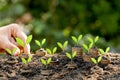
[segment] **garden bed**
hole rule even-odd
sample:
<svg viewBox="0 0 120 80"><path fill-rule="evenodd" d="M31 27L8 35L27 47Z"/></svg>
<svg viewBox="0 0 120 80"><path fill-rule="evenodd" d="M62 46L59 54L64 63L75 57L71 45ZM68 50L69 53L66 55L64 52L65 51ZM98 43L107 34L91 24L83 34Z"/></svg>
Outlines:
<svg viewBox="0 0 120 80"><path fill-rule="evenodd" d="M8 55L4 55L0 56L0 80L120 80L120 54L114 53L107 53L109 54L111 59L111 63L107 65L103 65L99 63L98 65L93 64L95 63L89 62L85 62L81 57L77 57L77 56L74 58L72 64L70 60L70 59L67 58L65 54L62 54L59 53L52 55L52 62L50 64L47 68L41 64L40 59L41 58L45 58L49 56L50 55L40 57L36 55L33 55L32 61L30 63L26 64L24 64L21 60L20 56L16 57Z"/></svg>

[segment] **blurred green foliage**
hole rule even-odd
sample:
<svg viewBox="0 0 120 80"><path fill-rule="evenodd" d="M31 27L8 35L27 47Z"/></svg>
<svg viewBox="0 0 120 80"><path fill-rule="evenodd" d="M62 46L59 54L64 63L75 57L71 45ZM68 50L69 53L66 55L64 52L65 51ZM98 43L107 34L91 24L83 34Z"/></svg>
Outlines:
<svg viewBox="0 0 120 80"><path fill-rule="evenodd" d="M31 14L33 18L32 19L29 23L25 24L26 25L31 24L33 27L31 31L31 35L32 33L35 41L35 39L41 40L43 38L47 38L47 44L46 42L47 47L49 47L56 46L56 42L61 41L59 42L64 42L65 40L69 40L71 43L70 38L71 40L70 36L73 35L77 36L80 34L86 35L87 36L90 34L94 36L98 35L103 38L100 39L99 44L100 46L104 47L109 46L120 47L120 39L119 35L120 33L120 27L119 21L120 23L120 7L119 2L120 4L120 0L0 0L0 26L1 26L14 22L16 22L16 19L20 18L26 12ZM32 45L33 50L37 49L36 44L35 45L33 40Z"/></svg>

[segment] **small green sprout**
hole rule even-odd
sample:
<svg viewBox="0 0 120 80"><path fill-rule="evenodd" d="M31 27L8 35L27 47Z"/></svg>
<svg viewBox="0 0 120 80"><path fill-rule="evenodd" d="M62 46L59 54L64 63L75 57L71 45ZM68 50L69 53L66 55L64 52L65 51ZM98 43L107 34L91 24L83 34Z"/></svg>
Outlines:
<svg viewBox="0 0 120 80"><path fill-rule="evenodd" d="M69 41L65 41L64 44L63 44L59 42L57 42L57 45L61 48L64 53L65 51L66 46L67 48L68 42Z"/></svg>
<svg viewBox="0 0 120 80"><path fill-rule="evenodd" d="M6 51L11 55L12 55L16 52L17 48L12 49L14 50L6 49Z"/></svg>
<svg viewBox="0 0 120 80"><path fill-rule="evenodd" d="M49 55L50 54L55 54L56 50L57 52L57 47L54 47L53 50L47 49L49 48L46 49Z"/></svg>
<svg viewBox="0 0 120 80"><path fill-rule="evenodd" d="M48 58L47 60L41 58L40 60L42 64L46 66L46 69L52 60L52 58Z"/></svg>
<svg viewBox="0 0 120 80"><path fill-rule="evenodd" d="M17 38L16 37L16 41L20 46L24 47L25 45L23 41L21 40L23 39ZM26 40L26 43L29 44L30 43L32 39L32 35L29 35Z"/></svg>
<svg viewBox="0 0 120 80"><path fill-rule="evenodd" d="M93 39L89 37L88 36L88 41L91 43L93 43L93 47L99 39L99 36L97 36Z"/></svg>
<svg viewBox="0 0 120 80"><path fill-rule="evenodd" d="M21 58L21 59L24 64L27 64L32 61L32 56L29 56L27 60L25 58Z"/></svg>
<svg viewBox="0 0 120 80"><path fill-rule="evenodd" d="M77 37L73 36L71 37L74 42L75 42L76 46L79 46L79 43L82 38L82 35L80 35Z"/></svg>
<svg viewBox="0 0 120 80"><path fill-rule="evenodd" d="M46 41L45 37L44 40L43 38L41 42L37 40L35 40L35 43L41 48L42 48Z"/></svg>
<svg viewBox="0 0 120 80"><path fill-rule="evenodd" d="M99 49L100 53L103 54L108 53L108 52L110 49L110 47L107 47L105 51L103 49Z"/></svg>
<svg viewBox="0 0 120 80"><path fill-rule="evenodd" d="M95 58L91 58L91 60L94 64L98 64L102 59L102 56L99 56L97 59L97 61Z"/></svg>
<svg viewBox="0 0 120 80"><path fill-rule="evenodd" d="M72 54L67 52L66 55L70 60L71 58L71 63L73 59L76 55L77 54L76 51L72 53Z"/></svg>
<svg viewBox="0 0 120 80"><path fill-rule="evenodd" d="M83 46L86 51L89 52L89 49L93 47L93 42L92 42L88 45L84 43Z"/></svg>

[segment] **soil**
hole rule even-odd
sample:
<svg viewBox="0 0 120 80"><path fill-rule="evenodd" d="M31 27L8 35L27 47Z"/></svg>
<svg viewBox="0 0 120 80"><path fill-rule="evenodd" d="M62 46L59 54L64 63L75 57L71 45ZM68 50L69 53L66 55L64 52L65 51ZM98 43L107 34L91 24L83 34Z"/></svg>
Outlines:
<svg viewBox="0 0 120 80"><path fill-rule="evenodd" d="M8 55L4 55L0 56L0 80L120 80L120 54L116 53L109 53L109 55L111 58L111 63L106 65L104 65L100 64L96 65L91 62L86 62L80 57L75 57L71 63L71 60L69 59L63 54L61 54L59 53L52 56L51 56L53 61L51 63L47 68L43 65L41 64L40 59L41 58L46 58L45 56L39 57L41 56L33 56L32 61L30 63L26 64L22 63L20 56L16 57Z"/></svg>

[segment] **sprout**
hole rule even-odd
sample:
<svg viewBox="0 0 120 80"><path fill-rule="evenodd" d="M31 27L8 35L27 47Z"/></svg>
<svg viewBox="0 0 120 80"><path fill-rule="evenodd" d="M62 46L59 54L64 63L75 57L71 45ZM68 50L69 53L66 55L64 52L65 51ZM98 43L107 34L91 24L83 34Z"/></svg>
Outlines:
<svg viewBox="0 0 120 80"><path fill-rule="evenodd" d="M53 50L47 49L49 48L46 49L49 55L50 54L55 54L56 50L57 52L57 47L54 47Z"/></svg>
<svg viewBox="0 0 120 80"><path fill-rule="evenodd" d="M67 48L68 42L69 41L65 41L64 44L60 43L61 42L57 42L57 44L62 50L64 53L66 46Z"/></svg>
<svg viewBox="0 0 120 80"><path fill-rule="evenodd" d="M23 41L21 40L23 39L17 38L16 37L16 41L20 46L24 47L25 45ZM26 44L30 44L30 43L32 40L32 35L29 35L26 40Z"/></svg>
<svg viewBox="0 0 120 80"><path fill-rule="evenodd" d="M99 36L97 36L93 39L89 37L88 36L88 40L91 44L92 42L94 46L99 39Z"/></svg>
<svg viewBox="0 0 120 80"><path fill-rule="evenodd" d="M25 58L21 58L21 59L24 64L27 64L32 61L32 56L29 56L27 60Z"/></svg>
<svg viewBox="0 0 120 80"><path fill-rule="evenodd" d="M95 58L91 58L91 60L94 64L98 64L102 59L102 56L99 56L97 59L97 61Z"/></svg>
<svg viewBox="0 0 120 80"><path fill-rule="evenodd" d="M70 60L71 58L71 63L73 59L76 55L76 51L71 54L72 53L66 53L66 55Z"/></svg>
<svg viewBox="0 0 120 80"><path fill-rule="evenodd" d="M82 35L80 35L77 37L73 36L71 37L74 42L75 42L76 46L79 46L79 43L82 38Z"/></svg>
<svg viewBox="0 0 120 80"><path fill-rule="evenodd" d="M100 53L103 54L108 53L108 52L110 49L110 47L107 47L105 51L103 49L99 49Z"/></svg>
<svg viewBox="0 0 120 80"><path fill-rule="evenodd" d="M92 49L93 43L92 41L89 45L87 45L84 43L83 45L84 49L88 52L91 47Z"/></svg>
<svg viewBox="0 0 120 80"><path fill-rule="evenodd" d="M47 60L41 58L40 60L42 64L46 66L46 69L52 60L52 58L48 58Z"/></svg>
<svg viewBox="0 0 120 80"><path fill-rule="evenodd" d="M41 42L37 40L35 40L35 43L41 48L42 48L46 41L45 37Z"/></svg>
<svg viewBox="0 0 120 80"><path fill-rule="evenodd" d="M17 48L12 49L14 50L6 49L6 51L11 55L12 55L16 52Z"/></svg>

